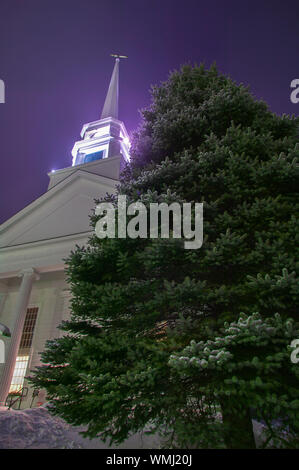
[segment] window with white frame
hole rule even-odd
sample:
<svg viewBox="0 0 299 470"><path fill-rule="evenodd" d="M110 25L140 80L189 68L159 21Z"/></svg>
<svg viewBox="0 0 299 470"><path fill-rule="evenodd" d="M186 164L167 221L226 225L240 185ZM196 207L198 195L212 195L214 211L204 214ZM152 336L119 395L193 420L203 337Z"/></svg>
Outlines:
<svg viewBox="0 0 299 470"><path fill-rule="evenodd" d="M26 372L29 360L29 355L26 355L22 356L17 356L16 361L15 367L9 392L10 393L16 393L20 391L22 389Z"/></svg>
<svg viewBox="0 0 299 470"><path fill-rule="evenodd" d="M30 357L30 350L32 345L33 335L37 318L38 311L38 307L29 307L27 311L25 320L19 349L19 353L17 357L14 371L9 392L10 393L18 393L22 389Z"/></svg>
<svg viewBox="0 0 299 470"><path fill-rule="evenodd" d="M34 330L36 322L38 311L38 307L31 307L27 309L27 312L25 320L19 349L21 350L30 348L32 344Z"/></svg>

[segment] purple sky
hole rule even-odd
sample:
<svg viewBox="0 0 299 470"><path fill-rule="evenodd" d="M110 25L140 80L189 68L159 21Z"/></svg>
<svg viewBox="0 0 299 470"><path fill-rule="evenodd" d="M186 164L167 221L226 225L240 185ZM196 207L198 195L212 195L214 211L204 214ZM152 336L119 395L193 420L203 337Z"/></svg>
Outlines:
<svg viewBox="0 0 299 470"><path fill-rule="evenodd" d="M82 124L99 118L113 67L113 59L108 56L113 52L128 55L129 59L121 63L120 76L120 119L124 121L129 133L139 124L139 109L149 104L149 86L164 81L170 71L187 62L216 62L219 68L238 82L249 83L254 94L267 102L272 110L278 113L298 114L299 106L290 102L290 81L299 77L298 58L298 29L299 1L263 0L108 0L0 0L0 77L6 84L6 104L0 104L0 141L1 145L0 198L0 222L4 221L46 191L48 182L47 171L71 166L71 151L74 141L78 140Z"/></svg>

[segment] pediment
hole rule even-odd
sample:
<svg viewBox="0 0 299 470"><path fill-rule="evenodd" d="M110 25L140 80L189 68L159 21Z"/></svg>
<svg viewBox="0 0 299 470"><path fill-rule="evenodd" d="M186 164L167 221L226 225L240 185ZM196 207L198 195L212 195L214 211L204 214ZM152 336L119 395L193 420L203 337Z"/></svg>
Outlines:
<svg viewBox="0 0 299 470"><path fill-rule="evenodd" d="M118 181L98 175L89 173L82 170L78 170L52 188L0 226L0 248L17 246L44 240L52 240L58 237L65 237L76 234L80 234L91 231L89 218L95 205L93 199L103 197L107 193L111 193L115 192L115 188Z"/></svg>

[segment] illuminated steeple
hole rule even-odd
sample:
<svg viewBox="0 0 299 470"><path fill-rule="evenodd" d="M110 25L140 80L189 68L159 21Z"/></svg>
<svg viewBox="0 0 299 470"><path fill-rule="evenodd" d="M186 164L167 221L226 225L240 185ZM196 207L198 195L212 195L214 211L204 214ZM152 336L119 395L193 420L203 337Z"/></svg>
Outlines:
<svg viewBox="0 0 299 470"><path fill-rule="evenodd" d="M118 107L119 85L119 63L120 59L116 58L114 67L110 82L109 87L102 112L101 119L104 119L108 117L112 117L118 120Z"/></svg>
<svg viewBox="0 0 299 470"><path fill-rule="evenodd" d="M129 138L124 123L118 120L119 75L119 64L120 58L125 58L125 56L114 55L115 59L115 63L104 105L100 120L84 124L81 133L81 140L76 142L72 150L73 160L72 166L85 164L93 161L116 156L121 154L127 162L129 159Z"/></svg>

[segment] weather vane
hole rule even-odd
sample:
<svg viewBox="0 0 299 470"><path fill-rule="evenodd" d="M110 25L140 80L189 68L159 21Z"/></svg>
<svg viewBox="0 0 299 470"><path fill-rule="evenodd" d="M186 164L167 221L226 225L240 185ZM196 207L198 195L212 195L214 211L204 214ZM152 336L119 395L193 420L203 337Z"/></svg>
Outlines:
<svg viewBox="0 0 299 470"><path fill-rule="evenodd" d="M119 59L124 59L129 58L127 56L116 54L110 54L111 56Z"/></svg>

